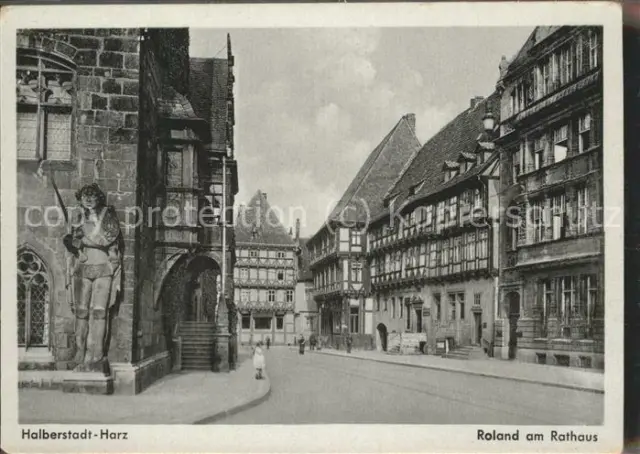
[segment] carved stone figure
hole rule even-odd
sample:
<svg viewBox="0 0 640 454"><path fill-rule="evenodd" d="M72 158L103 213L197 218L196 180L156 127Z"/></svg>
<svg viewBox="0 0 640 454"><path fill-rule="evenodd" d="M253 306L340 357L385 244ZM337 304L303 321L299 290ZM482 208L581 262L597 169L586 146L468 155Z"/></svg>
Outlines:
<svg viewBox="0 0 640 454"><path fill-rule="evenodd" d="M64 245L72 255L71 266L72 281L71 292L72 309L76 318L75 334L76 338L76 371L91 371L108 372L105 348L110 309L114 307L121 291L123 240L118 219L114 207L106 205L106 196L95 183L83 187L75 195L81 206L79 219L74 222L71 232L63 238Z"/></svg>

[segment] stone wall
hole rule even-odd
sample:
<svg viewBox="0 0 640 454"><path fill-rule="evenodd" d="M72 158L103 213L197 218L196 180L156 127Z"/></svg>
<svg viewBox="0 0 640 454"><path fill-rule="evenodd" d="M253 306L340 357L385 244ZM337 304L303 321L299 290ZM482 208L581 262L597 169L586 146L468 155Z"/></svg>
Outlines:
<svg viewBox="0 0 640 454"><path fill-rule="evenodd" d="M139 46L138 29L74 29L70 30L39 30L35 32L18 32L18 46L44 49L58 55L70 57L77 66L75 98L72 121L71 160L60 162L50 164L63 199L68 207L76 205L75 192L83 185L96 182L107 195L108 203L114 206L122 223L126 222L126 208L136 204L136 168L138 137ZM25 226L25 212L28 207L55 207L57 203L50 181L43 184L33 177L38 163L18 162L19 243L31 247L46 260L51 273L56 276L51 295L52 319L51 340L53 353L61 368L66 366L64 362L72 359L74 348L74 319L67 302L64 285L65 255L61 240L66 231L63 220L58 226ZM122 225L125 243L124 264L124 295L112 325L109 358L113 361L130 361L132 350L133 315L135 276L134 251L134 231Z"/></svg>

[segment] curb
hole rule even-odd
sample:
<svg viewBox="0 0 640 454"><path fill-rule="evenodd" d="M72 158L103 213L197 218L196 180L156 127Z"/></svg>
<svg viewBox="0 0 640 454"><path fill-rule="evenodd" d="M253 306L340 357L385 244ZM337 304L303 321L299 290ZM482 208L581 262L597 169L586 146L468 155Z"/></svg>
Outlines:
<svg viewBox="0 0 640 454"><path fill-rule="evenodd" d="M546 386L589 392L597 394L603 394L605 390L574 385L558 383L553 383L524 378L512 377L473 371L466 371L454 369L449 369L442 367L427 365L412 364L373 358L364 358L356 356L349 357L345 355L336 354L317 351L318 354L322 354L330 356L341 357L381 363L423 369L437 370L455 373L485 377L519 382L536 384Z"/></svg>
<svg viewBox="0 0 640 454"><path fill-rule="evenodd" d="M207 417L197 420L190 424L201 425L210 424L222 419L236 414L259 405L268 399L271 393L271 383L269 378L265 373L265 385L266 389L258 396L238 405L219 412Z"/></svg>

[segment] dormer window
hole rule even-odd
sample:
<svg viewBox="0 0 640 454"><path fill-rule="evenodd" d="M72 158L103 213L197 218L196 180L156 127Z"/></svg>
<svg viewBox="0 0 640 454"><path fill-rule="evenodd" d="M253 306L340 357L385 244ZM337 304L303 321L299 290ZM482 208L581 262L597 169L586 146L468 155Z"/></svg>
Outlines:
<svg viewBox="0 0 640 454"><path fill-rule="evenodd" d="M453 161L445 161L443 165L443 169L445 176L445 183L459 174L460 166L461 165L457 162Z"/></svg>

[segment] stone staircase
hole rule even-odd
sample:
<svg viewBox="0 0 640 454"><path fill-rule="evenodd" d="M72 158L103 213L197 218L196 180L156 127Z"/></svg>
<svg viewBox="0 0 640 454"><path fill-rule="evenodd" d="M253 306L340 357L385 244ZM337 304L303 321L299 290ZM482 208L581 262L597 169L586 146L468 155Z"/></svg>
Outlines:
<svg viewBox="0 0 640 454"><path fill-rule="evenodd" d="M180 323L178 334L181 339L181 364L183 370L211 370L212 364L215 328L214 323L204 322L185 321Z"/></svg>
<svg viewBox="0 0 640 454"><path fill-rule="evenodd" d="M482 347L478 346L461 346L450 351L442 356L445 358L458 359L463 360L474 359L483 359L488 358L484 351Z"/></svg>

